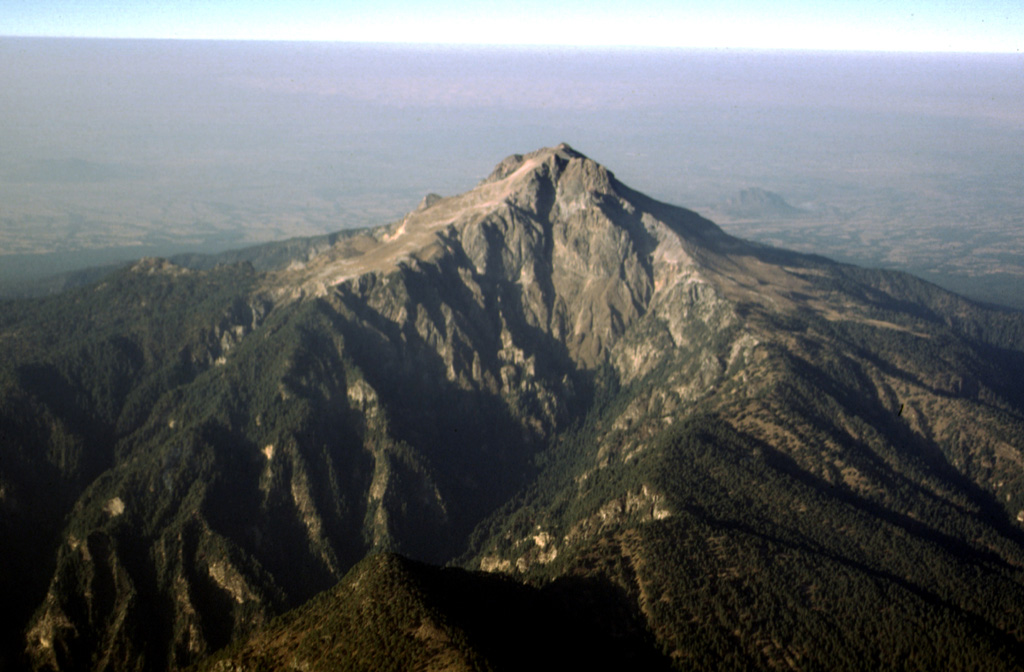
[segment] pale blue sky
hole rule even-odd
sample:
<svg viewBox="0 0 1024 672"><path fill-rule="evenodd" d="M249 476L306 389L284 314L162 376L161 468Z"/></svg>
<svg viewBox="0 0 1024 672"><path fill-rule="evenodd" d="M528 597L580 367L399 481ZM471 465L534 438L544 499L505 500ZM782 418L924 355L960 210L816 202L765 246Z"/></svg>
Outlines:
<svg viewBox="0 0 1024 672"><path fill-rule="evenodd" d="M843 50L1019 52L1024 48L1024 0L724 0L720 2L661 0L636 3L572 0L481 1L465 0L163 0L4 0L0 13L0 35L218 39L299 40L489 44L534 44L724 48L789 48Z"/></svg>

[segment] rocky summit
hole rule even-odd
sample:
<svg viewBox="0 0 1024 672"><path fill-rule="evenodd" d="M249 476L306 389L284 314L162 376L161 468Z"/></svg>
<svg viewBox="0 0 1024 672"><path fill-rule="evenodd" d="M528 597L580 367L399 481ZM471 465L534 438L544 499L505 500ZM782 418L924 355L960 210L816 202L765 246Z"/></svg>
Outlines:
<svg viewBox="0 0 1024 672"><path fill-rule="evenodd" d="M398 223L208 257L140 261L93 284L42 300L4 302L0 314L0 588L8 597L1 652L3 666L53 670L302 669L520 669L612 660L646 669L865 668L1019 669L1024 663L1024 315L979 305L905 274L863 269L736 239L691 211L658 202L622 184L605 168L565 144L505 159L473 190L448 198L431 195Z"/></svg>

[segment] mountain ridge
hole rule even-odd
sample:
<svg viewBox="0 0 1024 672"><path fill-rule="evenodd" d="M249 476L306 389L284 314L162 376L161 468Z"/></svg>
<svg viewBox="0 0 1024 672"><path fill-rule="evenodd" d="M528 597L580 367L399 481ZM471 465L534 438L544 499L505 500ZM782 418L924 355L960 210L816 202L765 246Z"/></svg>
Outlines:
<svg viewBox="0 0 1024 672"><path fill-rule="evenodd" d="M180 669L251 633L337 583L366 556L391 551L438 564L452 561L542 584L573 576L618 588L674 664L826 667L834 654L851 670L858 660L896 661L918 647L924 662L979 657L1010 669L1021 659L1022 624L1009 605L1024 597L1024 543L1016 517L1024 508L1021 443L1024 432L1024 317L985 308L906 275L861 269L733 238L696 213L656 201L620 183L610 171L564 144L505 159L476 188L458 196L430 198L395 224L296 244L258 270L251 262L197 270L161 260L143 260L91 286L38 302L9 302L0 318L0 416L5 432L0 478L3 536L25 585L3 584L21 596L10 632L25 630L29 664L36 669ZM46 473L70 495L36 515L33 473ZM870 619L889 597L897 607L885 621L908 645L879 632ZM820 613L860 638L823 638L812 618ZM33 529L46 529L51 541L33 548ZM954 659L945 635L962 648ZM773 557L792 556L792 571ZM898 613L918 615L901 627Z"/></svg>

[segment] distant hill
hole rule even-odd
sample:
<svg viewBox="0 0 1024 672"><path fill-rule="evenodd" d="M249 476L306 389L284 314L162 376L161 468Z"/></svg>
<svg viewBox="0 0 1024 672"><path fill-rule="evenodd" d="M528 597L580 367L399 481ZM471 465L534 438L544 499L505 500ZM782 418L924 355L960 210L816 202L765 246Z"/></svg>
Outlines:
<svg viewBox="0 0 1024 672"><path fill-rule="evenodd" d="M431 199L393 225L211 258L143 259L86 286L45 298L0 303L0 590L5 595L3 664L49 670L306 669L492 669L601 664L648 669L1020 669L1024 663L1024 314L982 306L906 274L868 270L733 238L704 217L643 195L569 145L507 157L474 190Z"/></svg>
<svg viewBox="0 0 1024 672"><path fill-rule="evenodd" d="M720 211L732 217L738 218L761 219L787 219L802 216L808 214L803 210L792 206L779 194L759 188L753 187L741 190L736 196L728 200L719 207Z"/></svg>

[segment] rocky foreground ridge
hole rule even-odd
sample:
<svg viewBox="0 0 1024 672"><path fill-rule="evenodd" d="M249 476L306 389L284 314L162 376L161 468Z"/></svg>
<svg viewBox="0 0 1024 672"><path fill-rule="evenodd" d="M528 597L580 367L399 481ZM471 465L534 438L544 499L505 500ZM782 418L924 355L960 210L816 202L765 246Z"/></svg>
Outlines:
<svg viewBox="0 0 1024 672"><path fill-rule="evenodd" d="M1024 508L1024 319L1017 313L977 305L906 275L864 270L738 240L692 212L655 201L621 184L607 169L565 145L507 158L476 189L451 198L429 197L399 223L319 240L259 267L145 260L93 286L42 301L9 303L0 318L0 420L4 429L0 467L4 590L14 597L5 630L7 659L39 669L181 669L236 641L235 655L206 660L228 670L247 636L246 660L284 660L260 628L337 583L365 557L382 551L510 575L537 586L576 578L567 605L604 605L612 615L595 632L630 631L623 655L652 656L666 666L829 667L948 665L983 660L995 670L1024 662L1024 539L1017 517ZM445 633L471 667L500 667L511 647L479 644L495 634L444 628L455 607L422 588L432 621L401 626ZM337 665L345 649L304 645L296 666ZM341 587L303 609L348 608L352 593ZM345 620L345 641L359 641L358 625ZM439 641L424 634L402 656ZM415 582L435 580L414 567Z"/></svg>

